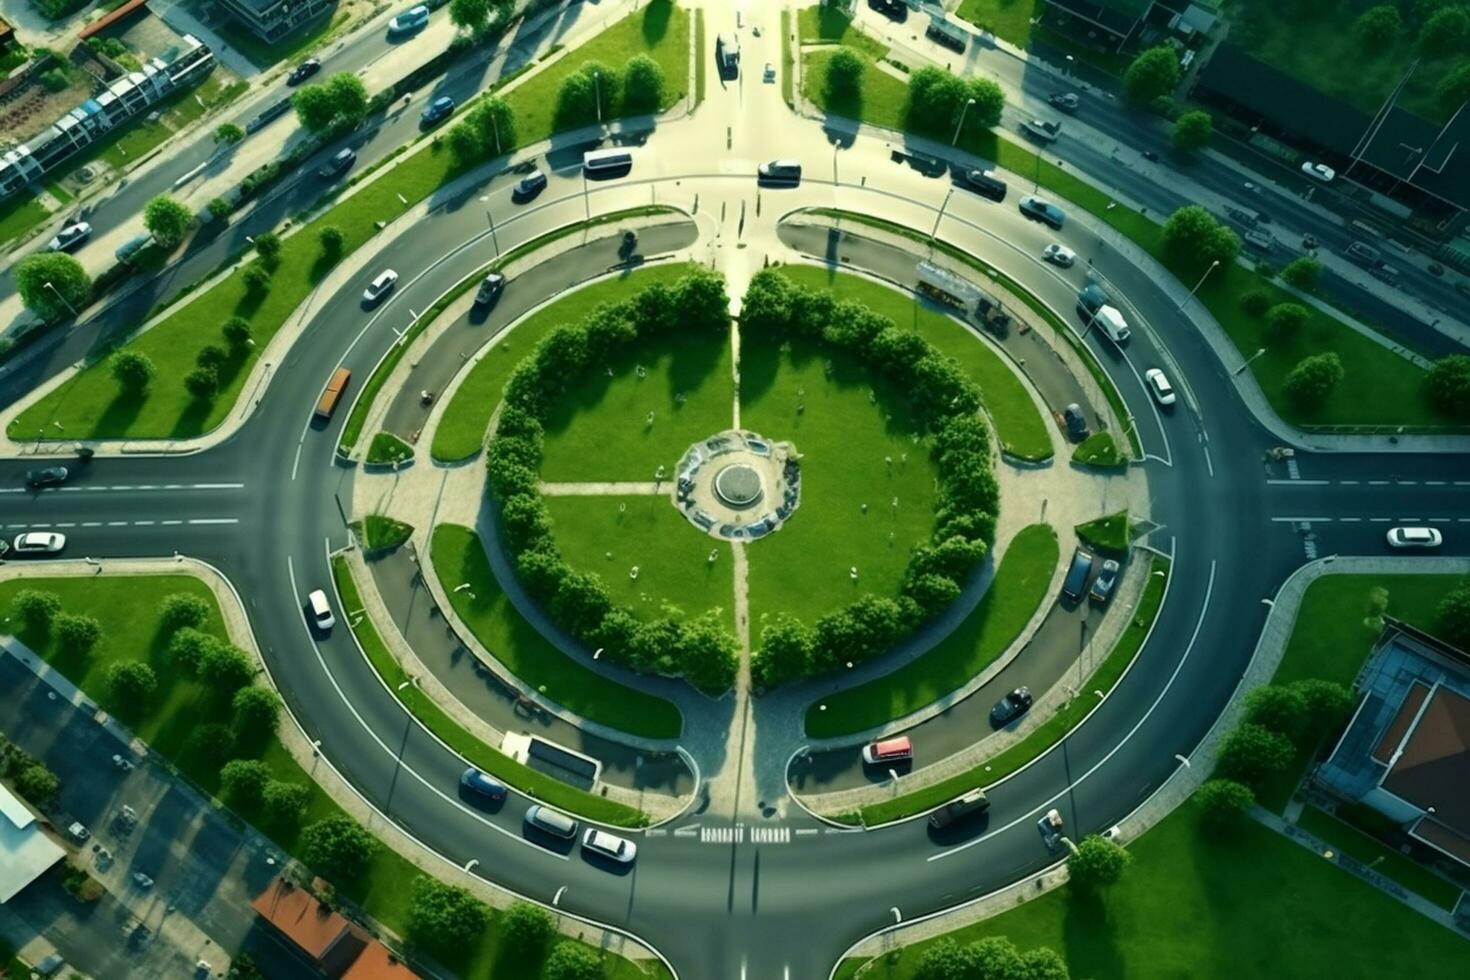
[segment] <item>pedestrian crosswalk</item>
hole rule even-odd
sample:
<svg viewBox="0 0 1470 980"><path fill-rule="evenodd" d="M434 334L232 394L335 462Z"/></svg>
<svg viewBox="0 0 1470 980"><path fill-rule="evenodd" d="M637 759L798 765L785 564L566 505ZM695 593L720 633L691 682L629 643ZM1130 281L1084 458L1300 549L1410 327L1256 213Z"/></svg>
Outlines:
<svg viewBox="0 0 1470 980"><path fill-rule="evenodd" d="M702 825L698 827L684 827L673 831L673 837L691 839L697 830L699 842L709 844L743 844L747 842L754 844L788 844L792 838L792 831L790 827L778 825L770 825L749 827L742 823L732 825Z"/></svg>

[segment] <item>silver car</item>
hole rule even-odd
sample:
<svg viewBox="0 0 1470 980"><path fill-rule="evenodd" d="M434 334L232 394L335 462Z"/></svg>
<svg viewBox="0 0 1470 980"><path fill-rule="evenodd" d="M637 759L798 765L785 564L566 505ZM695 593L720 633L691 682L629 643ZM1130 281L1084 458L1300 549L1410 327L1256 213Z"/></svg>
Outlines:
<svg viewBox="0 0 1470 980"><path fill-rule="evenodd" d="M90 236L92 229L89 223L83 221L64 226L49 242L47 248L51 251L69 251L74 247L80 244Z"/></svg>
<svg viewBox="0 0 1470 980"><path fill-rule="evenodd" d="M630 863L636 858L637 848L633 842L596 828L589 828L583 838L583 846L585 850L621 863Z"/></svg>
<svg viewBox="0 0 1470 980"><path fill-rule="evenodd" d="M13 541L13 554L18 555L53 554L61 551L66 545L66 535L56 532L32 531L22 533L16 536Z"/></svg>
<svg viewBox="0 0 1470 980"><path fill-rule="evenodd" d="M378 274L364 291L363 296L363 302L371 304L377 302L393 288L398 279L398 274L391 268Z"/></svg>

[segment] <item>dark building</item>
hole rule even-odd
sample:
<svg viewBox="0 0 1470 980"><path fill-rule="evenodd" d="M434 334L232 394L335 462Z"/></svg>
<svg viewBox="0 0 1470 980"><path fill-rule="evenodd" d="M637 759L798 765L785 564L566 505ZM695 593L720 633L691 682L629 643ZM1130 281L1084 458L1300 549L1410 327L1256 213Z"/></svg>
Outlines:
<svg viewBox="0 0 1470 980"><path fill-rule="evenodd" d="M290 33L300 26L328 12L335 4L335 0L222 0L224 6L230 13L253 33L266 42L275 42Z"/></svg>
<svg viewBox="0 0 1470 980"><path fill-rule="evenodd" d="M1166 36L1178 36L1186 40L1195 32L1206 33L1215 21L1214 14L1192 4L1187 0L1045 0L1041 20L1045 26L1096 48L1116 52L1146 44Z"/></svg>

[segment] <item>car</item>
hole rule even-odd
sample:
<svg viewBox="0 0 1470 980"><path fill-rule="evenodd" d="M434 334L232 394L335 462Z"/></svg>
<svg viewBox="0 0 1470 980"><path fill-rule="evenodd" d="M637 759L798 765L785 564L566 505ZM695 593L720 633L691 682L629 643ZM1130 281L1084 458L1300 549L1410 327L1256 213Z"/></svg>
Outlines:
<svg viewBox="0 0 1470 980"><path fill-rule="evenodd" d="M1106 604L1115 588L1120 569L1119 562L1113 559L1105 559L1089 591L1089 598L1101 604Z"/></svg>
<svg viewBox="0 0 1470 980"><path fill-rule="evenodd" d="M898 22L905 21L909 10L903 0L868 0L870 8Z"/></svg>
<svg viewBox="0 0 1470 980"><path fill-rule="evenodd" d="M737 37L731 33L722 33L717 35L717 63L722 77L734 77L738 71L740 55L740 48Z"/></svg>
<svg viewBox="0 0 1470 980"><path fill-rule="evenodd" d="M300 84L321 70L321 61L316 58L308 58L295 67L288 75L286 81L287 85L293 87Z"/></svg>
<svg viewBox="0 0 1470 980"><path fill-rule="evenodd" d="M495 273L488 273L482 281L477 291L474 301L475 306L490 304L499 297L504 288L505 280L502 275Z"/></svg>
<svg viewBox="0 0 1470 980"><path fill-rule="evenodd" d="M1058 243L1052 243L1045 247L1042 253L1042 259L1060 267L1067 268L1071 267L1075 264L1076 256L1074 251Z"/></svg>
<svg viewBox="0 0 1470 980"><path fill-rule="evenodd" d="M377 275L363 292L363 302L370 304L375 303L392 290L398 279L398 274L393 269L387 269Z"/></svg>
<svg viewBox="0 0 1470 980"><path fill-rule="evenodd" d="M311 615L312 623L321 631L329 631L335 626L335 620L328 599L324 590L318 589L311 592L308 597L307 605Z"/></svg>
<svg viewBox="0 0 1470 980"><path fill-rule="evenodd" d="M422 113L420 119L421 126L425 128L432 127L450 116L454 110L456 103L452 97L442 96L433 100Z"/></svg>
<svg viewBox="0 0 1470 980"><path fill-rule="evenodd" d="M569 816L540 804L536 804L528 808L524 816L524 821L527 827L567 840L574 839L578 828L578 822Z"/></svg>
<svg viewBox="0 0 1470 980"><path fill-rule="evenodd" d="M928 822L930 827L936 830L941 830L958 822L983 813L989 808L989 801L983 789L974 789L934 811L930 816Z"/></svg>
<svg viewBox="0 0 1470 980"><path fill-rule="evenodd" d="M912 742L908 736L899 736L891 739L874 741L864 746L861 755L864 763L870 765L880 765L912 760L913 756Z"/></svg>
<svg viewBox="0 0 1470 980"><path fill-rule="evenodd" d="M1075 112L1080 105L1080 96L1074 92L1056 93L1048 97L1048 104L1067 112Z"/></svg>
<svg viewBox="0 0 1470 980"><path fill-rule="evenodd" d="M776 71L772 63L767 62L764 66L763 73L763 83L774 83L776 80Z"/></svg>
<svg viewBox="0 0 1470 980"><path fill-rule="evenodd" d="M1064 829L1063 819L1059 811L1053 808L1037 820L1037 826L1048 849L1054 849L1061 839Z"/></svg>
<svg viewBox="0 0 1470 980"><path fill-rule="evenodd" d="M331 178L339 175L351 167L356 157L355 151L349 148L345 148L332 156L329 161L318 170L318 175L323 178Z"/></svg>
<svg viewBox="0 0 1470 980"><path fill-rule="evenodd" d="M1061 123L1053 121L1038 119L1030 119L1022 124L1023 131L1039 142L1046 143L1054 142L1058 138L1061 128Z"/></svg>
<svg viewBox="0 0 1470 980"><path fill-rule="evenodd" d="M1397 527L1388 531L1386 536L1387 542L1391 547L1401 549L1430 549L1439 547L1442 543L1442 534L1438 529L1425 527Z"/></svg>
<svg viewBox="0 0 1470 980"><path fill-rule="evenodd" d="M404 34L418 31L426 25L430 15L430 9L425 5L417 5L391 19L388 25L388 32L389 36Z"/></svg>
<svg viewBox="0 0 1470 980"><path fill-rule="evenodd" d="M88 829L81 822L72 822L67 829L68 836L74 841L78 843L82 843L89 839L91 835Z"/></svg>
<svg viewBox="0 0 1470 980"><path fill-rule="evenodd" d="M68 468L63 466L54 466L45 468L29 470L26 475L26 483L28 487L37 488L52 486L57 486L65 482L69 474Z"/></svg>
<svg viewBox="0 0 1470 980"><path fill-rule="evenodd" d="M1170 383L1162 370L1157 368L1151 368L1146 371L1144 376L1145 382L1154 398L1160 406L1166 407L1173 406L1176 402L1176 395Z"/></svg>
<svg viewBox="0 0 1470 980"><path fill-rule="evenodd" d="M1007 693L993 706L990 716L993 723L1000 725L1008 724L1026 712L1031 706L1033 702L1033 697L1027 687L1021 686Z"/></svg>
<svg viewBox="0 0 1470 980"><path fill-rule="evenodd" d="M1000 202L1004 200L1008 189L1005 181L996 176L993 172L976 169L970 169L965 172L965 181L968 186L980 195L995 201Z"/></svg>
<svg viewBox="0 0 1470 980"><path fill-rule="evenodd" d="M1029 195L1022 198L1018 205L1020 212L1029 219L1039 221L1057 230L1061 229L1065 221L1065 215L1059 207L1034 195Z"/></svg>
<svg viewBox="0 0 1470 980"><path fill-rule="evenodd" d="M17 555L46 554L53 554L62 551L66 542L66 535L56 532L33 531L20 533L13 540L13 552Z"/></svg>
<svg viewBox="0 0 1470 980"><path fill-rule="evenodd" d="M758 165L758 183L765 185L795 186L800 183L802 172L802 166L798 161L779 159Z"/></svg>
<svg viewBox="0 0 1470 980"><path fill-rule="evenodd" d="M1317 181L1324 183L1329 183L1335 179L1337 173L1332 168L1324 164L1309 161L1302 164L1301 169L1304 174Z"/></svg>
<svg viewBox="0 0 1470 980"><path fill-rule="evenodd" d="M1104 306L1110 305L1110 295L1094 282L1090 282L1077 294L1077 306L1089 318Z"/></svg>
<svg viewBox="0 0 1470 980"><path fill-rule="evenodd" d="M78 221L64 227L48 242L47 250L55 252L65 252L80 244L90 236L92 228L88 222Z"/></svg>
<svg viewBox="0 0 1470 980"><path fill-rule="evenodd" d="M118 247L114 253L119 263L126 263L152 241L152 236L146 233L135 236Z"/></svg>
<svg viewBox="0 0 1470 980"><path fill-rule="evenodd" d="M516 183L512 191L512 200L518 203L523 203L532 199L541 193L548 185L548 179L546 174L537 168Z"/></svg>
<svg viewBox="0 0 1470 980"><path fill-rule="evenodd" d="M10 551L10 542L0 538L0 559L3 559L6 554Z"/></svg>
<svg viewBox="0 0 1470 980"><path fill-rule="evenodd" d="M59 953L53 953L44 957L33 966L32 970L37 976L50 977L57 974L65 965L65 961Z"/></svg>
<svg viewBox="0 0 1470 980"><path fill-rule="evenodd" d="M637 848L633 842L596 828L589 828L583 836L582 845L585 850L621 863L630 863L636 858Z"/></svg>
<svg viewBox="0 0 1470 980"><path fill-rule="evenodd" d="M1084 411L1077 403L1071 403L1066 406L1063 413L1063 419L1066 432L1069 438L1078 441L1085 439L1089 433L1089 428Z"/></svg>
<svg viewBox="0 0 1470 980"><path fill-rule="evenodd" d="M1080 547L1076 547L1061 588L1061 594L1064 599L1076 602L1081 600L1094 560L1092 554Z"/></svg>
<svg viewBox="0 0 1470 980"><path fill-rule="evenodd" d="M460 781L460 786L471 793L493 802L504 801L509 793L506 786L475 767L470 767L463 772Z"/></svg>

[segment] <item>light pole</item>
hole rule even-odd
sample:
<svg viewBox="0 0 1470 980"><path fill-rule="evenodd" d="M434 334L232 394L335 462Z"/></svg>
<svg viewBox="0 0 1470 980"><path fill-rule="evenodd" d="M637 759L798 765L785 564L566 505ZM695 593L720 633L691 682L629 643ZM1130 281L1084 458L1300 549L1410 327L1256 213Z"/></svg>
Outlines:
<svg viewBox="0 0 1470 980"><path fill-rule="evenodd" d="M1194 298L1195 294L1205 280L1221 262L1217 259L1212 261L1209 267L1190 291L1187 297L1177 307L1176 312L1181 312L1184 307L1190 300Z"/></svg>
<svg viewBox="0 0 1470 980"><path fill-rule="evenodd" d="M501 155L501 144L498 132L498 124L493 111L487 113L491 122L496 146L496 156Z"/></svg>
<svg viewBox="0 0 1470 980"><path fill-rule="evenodd" d="M584 198L584 206L586 213L586 220L590 222L590 199L586 173L586 169L584 167L582 171Z"/></svg>
<svg viewBox="0 0 1470 980"><path fill-rule="evenodd" d="M952 140L952 146L957 145L958 136L959 136L967 113L969 108L976 104L976 100L972 98L966 100L957 124L954 136Z"/></svg>
<svg viewBox="0 0 1470 980"><path fill-rule="evenodd" d="M485 204L485 211L489 225L495 250L497 259L501 253L498 244L498 238L492 212L488 204L488 195L479 197L480 202Z"/></svg>
<svg viewBox="0 0 1470 980"><path fill-rule="evenodd" d="M1242 373L1248 368L1249 364L1259 357L1266 353L1266 348L1260 348L1250 357L1244 361L1242 365L1233 372L1234 376Z"/></svg>
<svg viewBox="0 0 1470 980"><path fill-rule="evenodd" d="M601 126L602 120L600 101L600 73L594 71L595 100L598 122Z"/></svg>
<svg viewBox="0 0 1470 980"><path fill-rule="evenodd" d="M74 318L78 315L76 308L70 303L50 281L45 281L44 286L52 291L68 309Z"/></svg>
<svg viewBox="0 0 1470 980"><path fill-rule="evenodd" d="M937 235L937 230L946 210L948 202L953 194L954 189L952 186L947 193L936 218L933 228L931 229L930 242L932 247Z"/></svg>

